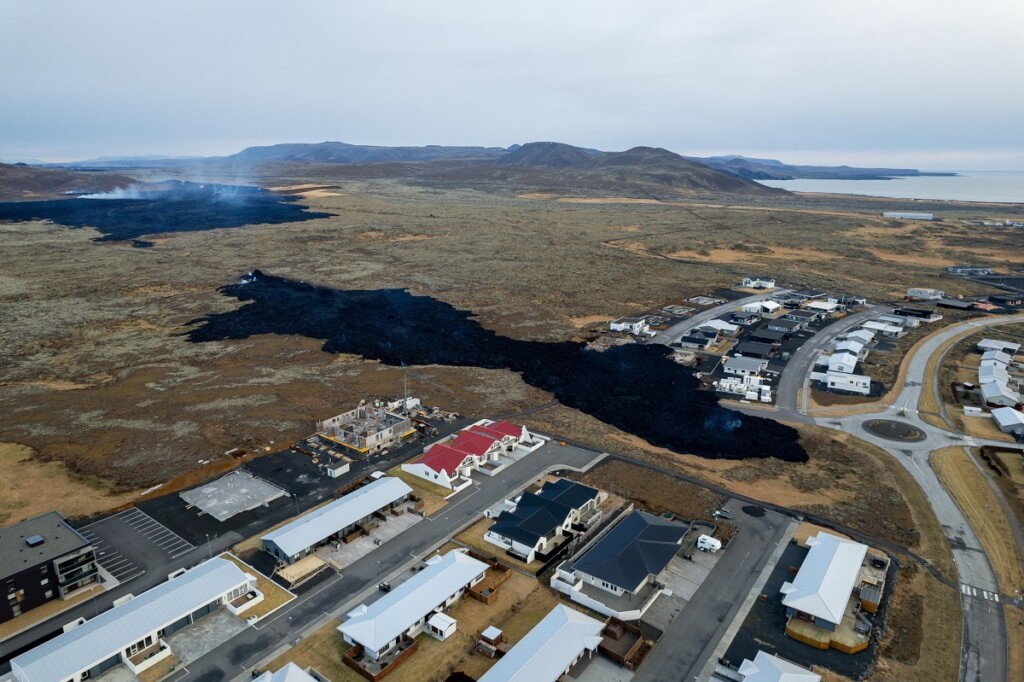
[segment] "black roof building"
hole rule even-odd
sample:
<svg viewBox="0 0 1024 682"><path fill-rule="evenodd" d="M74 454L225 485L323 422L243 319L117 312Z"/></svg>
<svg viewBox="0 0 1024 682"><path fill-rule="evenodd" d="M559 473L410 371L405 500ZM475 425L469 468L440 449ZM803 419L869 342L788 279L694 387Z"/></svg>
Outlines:
<svg viewBox="0 0 1024 682"><path fill-rule="evenodd" d="M541 539L565 523L574 509L578 509L598 496L598 490L564 479L546 483L538 493L523 492L514 511L502 511L489 531L528 546L534 546Z"/></svg>
<svg viewBox="0 0 1024 682"><path fill-rule="evenodd" d="M89 542L69 525L59 513L54 511L24 521L11 527L0 530L0 579L8 577L27 569L52 561L81 548L89 546Z"/></svg>
<svg viewBox="0 0 1024 682"><path fill-rule="evenodd" d="M793 320L788 320L779 318L781 319L770 320L767 324L766 327L773 330L781 330L785 332L791 332L799 330L803 323Z"/></svg>
<svg viewBox="0 0 1024 682"><path fill-rule="evenodd" d="M665 568L681 547L681 541L687 530L685 526L639 511L634 511L621 521L573 564L572 568L629 592L636 592L648 577L658 575Z"/></svg>
<svg viewBox="0 0 1024 682"><path fill-rule="evenodd" d="M778 346L771 344L755 342L741 342L736 345L735 350L736 353L745 357L767 358L771 357L778 352Z"/></svg>
<svg viewBox="0 0 1024 682"><path fill-rule="evenodd" d="M780 343L787 335L785 332L769 330L770 329L762 329L751 332L750 336L753 340L770 343Z"/></svg>

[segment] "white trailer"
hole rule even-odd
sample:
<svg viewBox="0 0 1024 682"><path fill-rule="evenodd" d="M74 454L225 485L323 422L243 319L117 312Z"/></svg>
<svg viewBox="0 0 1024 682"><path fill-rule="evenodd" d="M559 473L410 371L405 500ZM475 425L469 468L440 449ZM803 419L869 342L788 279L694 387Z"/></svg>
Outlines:
<svg viewBox="0 0 1024 682"><path fill-rule="evenodd" d="M708 535L700 535L697 541L697 548L701 551L714 553L720 550L722 546L721 541Z"/></svg>

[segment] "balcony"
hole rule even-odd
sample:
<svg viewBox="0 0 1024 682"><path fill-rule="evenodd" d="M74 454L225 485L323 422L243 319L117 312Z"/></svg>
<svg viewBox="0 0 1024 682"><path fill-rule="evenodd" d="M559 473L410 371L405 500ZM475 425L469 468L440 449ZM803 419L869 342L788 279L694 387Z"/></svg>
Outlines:
<svg viewBox="0 0 1024 682"><path fill-rule="evenodd" d="M155 644L138 652L133 656L123 659L126 667L136 675L154 666L158 663L170 657L172 654L170 647L162 640L158 640Z"/></svg>

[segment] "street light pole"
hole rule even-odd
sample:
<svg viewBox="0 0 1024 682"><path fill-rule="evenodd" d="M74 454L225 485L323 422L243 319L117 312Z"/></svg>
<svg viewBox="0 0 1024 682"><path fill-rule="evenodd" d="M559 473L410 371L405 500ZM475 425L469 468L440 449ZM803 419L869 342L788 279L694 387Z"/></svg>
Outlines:
<svg viewBox="0 0 1024 682"><path fill-rule="evenodd" d="M208 547L208 555L211 560L212 558L212 548L209 534L207 532L206 536Z"/></svg>
<svg viewBox="0 0 1024 682"><path fill-rule="evenodd" d="M299 512L299 507L297 499L297 493L293 493L293 499L295 503L296 509L296 515L299 515L300 511Z"/></svg>

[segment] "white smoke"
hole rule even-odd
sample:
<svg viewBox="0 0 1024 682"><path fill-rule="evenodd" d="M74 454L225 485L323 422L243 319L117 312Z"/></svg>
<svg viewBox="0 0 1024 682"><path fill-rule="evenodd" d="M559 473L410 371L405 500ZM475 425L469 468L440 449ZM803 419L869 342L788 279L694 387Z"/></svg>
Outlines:
<svg viewBox="0 0 1024 682"><path fill-rule="evenodd" d="M137 185L133 185L125 188L119 187L107 192L82 195L78 198L88 199L109 200L117 200L140 199L145 198L143 191Z"/></svg>

